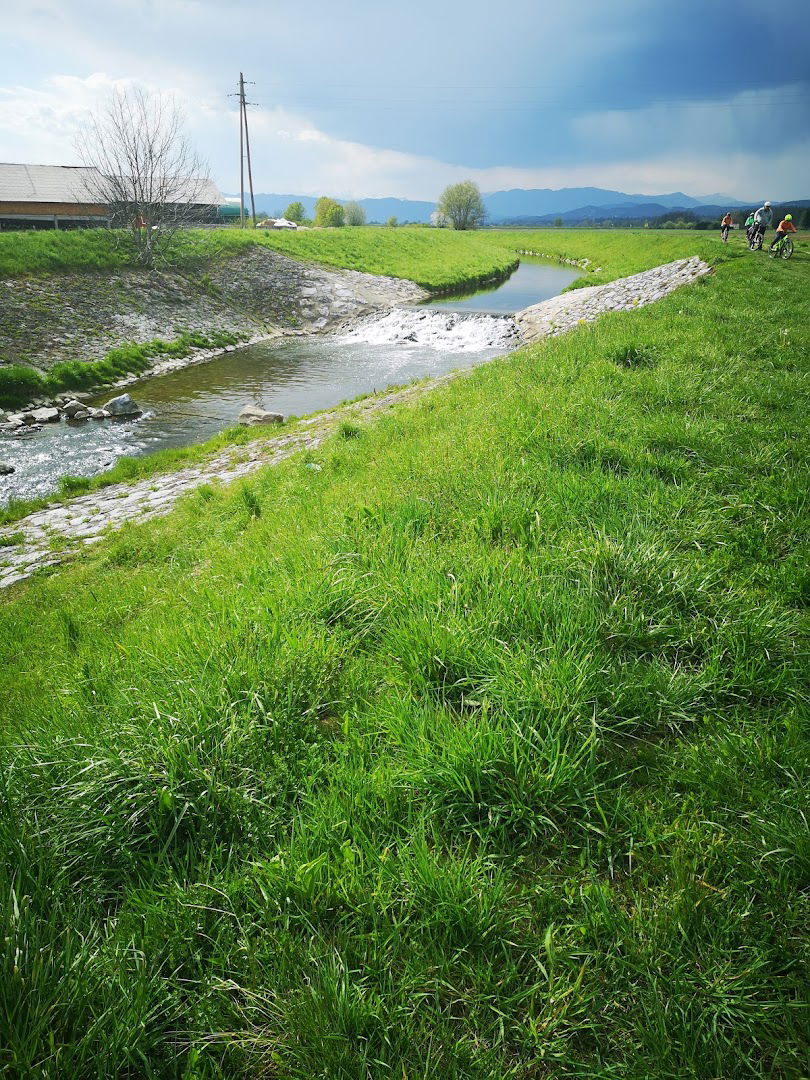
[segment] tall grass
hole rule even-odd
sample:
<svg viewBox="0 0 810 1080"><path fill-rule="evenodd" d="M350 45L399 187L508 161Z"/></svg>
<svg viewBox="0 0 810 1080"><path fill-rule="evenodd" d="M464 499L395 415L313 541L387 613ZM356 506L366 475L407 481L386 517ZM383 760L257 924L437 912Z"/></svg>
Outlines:
<svg viewBox="0 0 810 1080"><path fill-rule="evenodd" d="M0 602L4 729L0 839L0 1067L8 1076L285 1077L563 1078L802 1077L806 1075L808 672L807 424L810 299L806 261L778 265L751 257L650 308L623 314L477 369L412 406L336 436L316 452L320 471L295 458L227 489L203 488L167 519L127 528L68 567L18 588ZM770 316L751 334L751 301Z"/></svg>

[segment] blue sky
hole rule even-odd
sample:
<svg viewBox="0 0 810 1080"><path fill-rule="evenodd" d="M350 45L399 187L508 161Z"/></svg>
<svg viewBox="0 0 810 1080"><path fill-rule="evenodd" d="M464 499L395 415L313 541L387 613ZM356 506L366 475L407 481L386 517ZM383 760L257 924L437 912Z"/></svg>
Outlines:
<svg viewBox="0 0 810 1080"><path fill-rule="evenodd" d="M414 0L402 5L354 0L347 4L187 0L29 0L4 16L0 56L0 160L75 164L74 138L86 117L113 88L134 84L175 95L187 114L189 130L218 183L227 191L238 187L238 125L232 93L240 67L249 79L256 190L357 197L389 195L433 200L447 183L471 176L484 191L513 187L599 186L648 193L682 190L699 196L719 191L744 199L810 197L810 5L804 0L612 0L570 0L554 5L541 0Z"/></svg>

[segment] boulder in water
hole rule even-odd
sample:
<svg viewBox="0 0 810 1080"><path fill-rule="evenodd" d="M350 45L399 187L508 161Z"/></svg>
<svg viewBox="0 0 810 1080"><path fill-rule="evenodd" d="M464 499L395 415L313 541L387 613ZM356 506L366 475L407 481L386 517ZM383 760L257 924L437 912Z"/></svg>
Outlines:
<svg viewBox="0 0 810 1080"><path fill-rule="evenodd" d="M142 415L142 409L134 401L129 394L125 393L114 398L107 402L103 407L111 416L124 417L133 417Z"/></svg>
<svg viewBox="0 0 810 1080"><path fill-rule="evenodd" d="M60 416L59 409L52 407L42 407L34 410L32 414L34 418L34 423L50 423L59 422Z"/></svg>
<svg viewBox="0 0 810 1080"><path fill-rule="evenodd" d="M252 426L275 423L283 423L284 419L284 415L276 412L268 411L258 406L252 405L248 405L242 409L238 417L239 424L246 426Z"/></svg>
<svg viewBox="0 0 810 1080"><path fill-rule="evenodd" d="M9 475L15 472L15 467L5 462L0 461L0 476Z"/></svg>

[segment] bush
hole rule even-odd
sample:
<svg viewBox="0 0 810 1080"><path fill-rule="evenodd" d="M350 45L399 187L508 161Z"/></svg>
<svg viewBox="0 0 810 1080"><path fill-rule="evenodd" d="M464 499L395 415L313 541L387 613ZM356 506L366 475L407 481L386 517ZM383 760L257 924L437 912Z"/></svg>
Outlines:
<svg viewBox="0 0 810 1080"><path fill-rule="evenodd" d="M0 368L0 405L14 406L27 404L32 398L42 393L45 388L45 382L42 375L33 368L22 365L11 364Z"/></svg>

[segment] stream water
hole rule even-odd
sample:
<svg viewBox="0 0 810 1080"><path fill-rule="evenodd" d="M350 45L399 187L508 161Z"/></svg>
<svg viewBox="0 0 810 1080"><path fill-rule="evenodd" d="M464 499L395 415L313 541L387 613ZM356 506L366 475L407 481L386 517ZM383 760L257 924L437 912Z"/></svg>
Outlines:
<svg viewBox="0 0 810 1080"><path fill-rule="evenodd" d="M0 505L12 498L29 498L56 491L61 475L91 476L110 468L121 456L149 454L161 449L199 443L234 423L245 404L256 404L289 415L302 415L328 408L359 395L458 368L475 366L517 346L517 335L511 313L555 295L578 276L578 271L539 261L521 260L518 270L499 286L467 295L432 301L422 306L397 308L362 320L348 332L253 345L173 373L142 380L130 391L144 412L140 418L45 425L42 430L20 437L0 432L0 459L14 466L15 473L0 478ZM109 390L92 403L101 404L112 396Z"/></svg>

